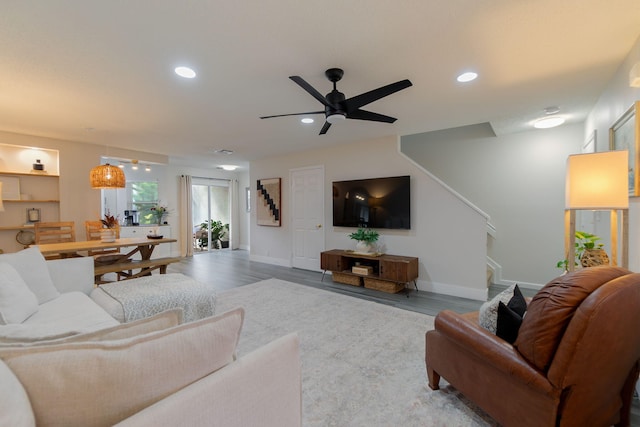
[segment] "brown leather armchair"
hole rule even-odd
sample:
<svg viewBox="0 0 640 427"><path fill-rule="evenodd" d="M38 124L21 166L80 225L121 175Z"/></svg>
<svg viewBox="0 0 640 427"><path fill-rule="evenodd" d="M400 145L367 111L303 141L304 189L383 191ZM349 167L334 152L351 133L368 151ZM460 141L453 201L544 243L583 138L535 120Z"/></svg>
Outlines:
<svg viewBox="0 0 640 427"><path fill-rule="evenodd" d="M554 279L536 294L529 304L516 340L512 345L479 326L477 312L460 315L450 311L441 311L435 319L435 329L426 333L426 362L429 387L437 391L441 376L503 426L628 426L631 400L640 369L640 275L618 267L601 266L584 269Z"/></svg>

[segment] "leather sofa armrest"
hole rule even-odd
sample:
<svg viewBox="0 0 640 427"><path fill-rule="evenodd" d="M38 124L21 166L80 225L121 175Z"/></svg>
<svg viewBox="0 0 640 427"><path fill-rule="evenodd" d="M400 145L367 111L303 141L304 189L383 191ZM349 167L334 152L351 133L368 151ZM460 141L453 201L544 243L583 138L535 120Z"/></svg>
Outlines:
<svg viewBox="0 0 640 427"><path fill-rule="evenodd" d="M457 343L468 352L473 352L478 358L523 382L545 391L551 392L553 388L544 374L536 369L519 353L515 347L480 326L472 320L478 317L473 313L462 315L449 310L444 310L437 315L435 321L435 330L451 340Z"/></svg>
<svg viewBox="0 0 640 427"><path fill-rule="evenodd" d="M217 371L191 384L119 423L116 427L132 427L165 425L199 427L216 425L230 427L238 426L297 427L302 425L301 365L298 334L289 334L260 348Z"/></svg>

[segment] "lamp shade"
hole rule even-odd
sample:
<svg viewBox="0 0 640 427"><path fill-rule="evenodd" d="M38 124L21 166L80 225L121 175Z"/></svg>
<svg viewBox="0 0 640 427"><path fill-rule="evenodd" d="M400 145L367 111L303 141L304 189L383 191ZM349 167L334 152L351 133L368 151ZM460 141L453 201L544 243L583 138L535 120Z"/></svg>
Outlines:
<svg viewBox="0 0 640 427"><path fill-rule="evenodd" d="M2 190L2 186L3 184L0 180L0 212L3 211L4 211L3 201Z"/></svg>
<svg viewBox="0 0 640 427"><path fill-rule="evenodd" d="M629 189L628 185L629 175L628 151L623 150L584 154L572 155L568 157L566 173L566 209L584 209L588 210L609 209L626 209L629 205Z"/></svg>
<svg viewBox="0 0 640 427"><path fill-rule="evenodd" d="M126 180L124 173L120 168L110 165L108 162L107 164L94 167L90 172L90 183L92 188L97 189L103 189L124 188Z"/></svg>

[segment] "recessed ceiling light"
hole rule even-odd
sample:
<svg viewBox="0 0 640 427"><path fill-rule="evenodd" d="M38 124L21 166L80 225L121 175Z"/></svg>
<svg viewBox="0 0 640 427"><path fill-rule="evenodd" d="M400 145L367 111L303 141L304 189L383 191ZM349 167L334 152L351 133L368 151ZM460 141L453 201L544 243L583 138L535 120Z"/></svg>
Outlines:
<svg viewBox="0 0 640 427"><path fill-rule="evenodd" d="M541 119L536 120L533 125L535 128L542 129L552 128L561 125L565 122L565 118L558 116L554 116L550 117L546 117Z"/></svg>
<svg viewBox="0 0 640 427"><path fill-rule="evenodd" d="M310 118L305 118L301 119L301 122L307 124L313 123L314 121L314 119Z"/></svg>
<svg viewBox="0 0 640 427"><path fill-rule="evenodd" d="M175 73L180 76L186 78L192 78L196 77L196 74L194 70L188 67L182 66L180 66L175 68Z"/></svg>
<svg viewBox="0 0 640 427"><path fill-rule="evenodd" d="M233 150L225 149L217 149L213 152L217 154L222 154L229 155L233 154Z"/></svg>
<svg viewBox="0 0 640 427"><path fill-rule="evenodd" d="M466 72L461 74L457 77L457 81L460 82L464 82L462 83L469 82L475 80L478 76L478 74L474 72Z"/></svg>
<svg viewBox="0 0 640 427"><path fill-rule="evenodd" d="M237 169L239 167L235 165L221 165L221 168L224 170L229 171L233 171Z"/></svg>

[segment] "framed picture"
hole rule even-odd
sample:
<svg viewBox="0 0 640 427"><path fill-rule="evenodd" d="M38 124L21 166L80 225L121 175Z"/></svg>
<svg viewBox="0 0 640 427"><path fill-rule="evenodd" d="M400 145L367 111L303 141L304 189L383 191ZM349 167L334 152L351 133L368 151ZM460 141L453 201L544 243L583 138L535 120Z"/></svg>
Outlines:
<svg viewBox="0 0 640 427"><path fill-rule="evenodd" d="M628 150L629 154L629 196L640 196L640 177L638 173L640 146L640 121L636 120L637 112L640 107L640 101L637 101L613 124L609 131L610 147L611 150Z"/></svg>
<svg viewBox="0 0 640 427"><path fill-rule="evenodd" d="M271 178L269 179L261 179L257 180L256 193L256 216L258 225L269 226L275 226L277 227L281 225L281 178Z"/></svg>
<svg viewBox="0 0 640 427"><path fill-rule="evenodd" d="M29 208L26 210L27 214L27 222L30 223L38 222L41 220L40 209L36 208Z"/></svg>

